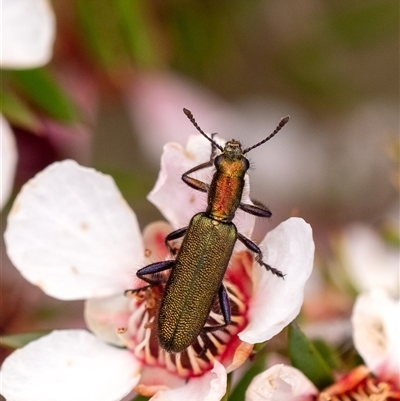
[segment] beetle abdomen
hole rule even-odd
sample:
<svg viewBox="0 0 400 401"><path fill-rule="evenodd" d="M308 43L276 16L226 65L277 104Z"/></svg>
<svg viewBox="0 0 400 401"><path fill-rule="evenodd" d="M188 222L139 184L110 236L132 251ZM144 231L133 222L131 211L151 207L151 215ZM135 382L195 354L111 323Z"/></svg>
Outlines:
<svg viewBox="0 0 400 401"><path fill-rule="evenodd" d="M236 227L231 223L220 223L208 217L203 213L198 213L192 219L177 256L175 265L171 272L161 303L158 316L158 336L161 346L169 352L181 352L193 343L205 324L209 314L215 294L217 294L233 251L237 236Z"/></svg>

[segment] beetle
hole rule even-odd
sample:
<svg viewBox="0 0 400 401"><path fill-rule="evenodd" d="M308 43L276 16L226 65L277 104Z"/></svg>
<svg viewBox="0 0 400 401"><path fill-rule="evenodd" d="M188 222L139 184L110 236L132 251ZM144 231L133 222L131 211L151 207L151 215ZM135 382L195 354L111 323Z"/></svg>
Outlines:
<svg viewBox="0 0 400 401"><path fill-rule="evenodd" d="M289 120L289 116L282 119L274 131L259 143L243 150L240 142L233 139L229 141L222 147L202 131L190 110L183 109L185 114L199 132L212 143L212 153L209 161L190 169L182 175L182 180L192 188L208 194L206 211L195 214L187 227L177 229L166 236L165 243L172 254L177 254L175 259L153 263L136 271L137 277L147 282L150 286L164 283L165 287L157 315L157 336L161 347L169 353L181 352L191 345L201 333L219 330L231 324L231 312L227 291L222 282L237 240L241 242L250 250L256 254L255 260L274 275L283 278L283 273L265 263L260 248L250 239L239 233L233 221L237 208L256 216L267 218L271 216L270 210L258 201L248 205L241 202L246 173L249 168L249 162L245 154L268 141L279 132ZM205 326L216 296L217 297L224 322L211 326ZM190 176L194 172L214 166L215 171L210 185ZM169 243L183 237L180 248L176 250ZM161 273L170 269L168 279ZM221 154L215 156L216 149L220 150Z"/></svg>

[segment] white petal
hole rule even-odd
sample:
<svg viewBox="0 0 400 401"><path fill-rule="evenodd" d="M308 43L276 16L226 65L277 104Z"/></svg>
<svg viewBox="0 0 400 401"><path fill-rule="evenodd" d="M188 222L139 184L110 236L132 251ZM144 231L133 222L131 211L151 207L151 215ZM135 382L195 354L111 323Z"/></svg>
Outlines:
<svg viewBox="0 0 400 401"><path fill-rule="evenodd" d="M107 345L85 330L64 330L62 331L55 331L17 350L6 359L2 366L2 394L8 401L30 401L34 400L49 401L86 401L90 400L103 401L117 401L129 393L139 380L140 365L130 352Z"/></svg>
<svg viewBox="0 0 400 401"><path fill-rule="evenodd" d="M246 392L246 401L298 401L313 400L318 391L308 378L300 371L290 366L286 366L281 364L282 365L275 365L257 376L253 379Z"/></svg>
<svg viewBox="0 0 400 401"><path fill-rule="evenodd" d="M0 113L0 132L1 162L0 205L0 211L6 203L12 191L12 190L17 163L17 149L13 133L9 125L2 115Z"/></svg>
<svg viewBox="0 0 400 401"><path fill-rule="evenodd" d="M134 391L139 394L147 397L151 397L159 392L184 386L186 382L185 378L180 377L173 373L168 371L164 367L157 366L143 365L141 372L141 377L139 382Z"/></svg>
<svg viewBox="0 0 400 401"><path fill-rule="evenodd" d="M353 333L353 338L355 346L366 364L375 374L382 378L399 377L400 371L399 365L400 347L400 302L389 298L383 291L376 289L375 290L359 295L354 306L352 315Z"/></svg>
<svg viewBox="0 0 400 401"><path fill-rule="evenodd" d="M130 300L122 294L104 298L95 298L87 300L85 303L84 315L86 324L91 331L95 333L97 337L106 342L119 346L124 345L120 337L117 333L118 328L122 328L127 327L128 321L131 314L129 307Z"/></svg>
<svg viewBox="0 0 400 401"><path fill-rule="evenodd" d="M346 266L355 286L363 291L378 287L384 288L397 297L399 296L399 269L400 257L398 248L388 246L376 232L371 228L365 225L359 224L354 224L345 231L344 237L342 242Z"/></svg>
<svg viewBox="0 0 400 401"><path fill-rule="evenodd" d="M164 146L164 151L161 160L161 167L158 179L152 191L149 193L148 198L163 214L170 223L176 228L187 226L193 215L201 211L205 211L207 206L207 194L196 190L190 187L183 182L181 178L183 173L194 167L210 160L211 144L204 138L200 135L191 135L185 150L181 145L174 143L170 143ZM236 215L234 221L242 235L250 236L254 227L255 219L253 215L243 212L239 210ZM209 184L215 171L215 167L210 167L191 174L191 176ZM242 197L242 202L247 203L251 203L250 196L250 188L248 176L246 176L246 182ZM217 142L222 146L225 142L216 138Z"/></svg>
<svg viewBox="0 0 400 401"><path fill-rule="evenodd" d="M254 270L256 276L253 281L258 287L250 301L249 314L249 323L245 330L239 334L240 339L252 344L266 341L278 333L298 315L303 301L304 291L304 286L312 271L314 254L314 244L310 225L300 218L290 218L275 229L267 234L266 238L261 242L260 247L264 252L264 261L271 266L280 270L286 275L284 279L278 277L258 266Z"/></svg>
<svg viewBox="0 0 400 401"><path fill-rule="evenodd" d="M111 177L101 174L93 169L80 166L75 161L64 161L50 166L24 185L14 204L9 216L5 237L8 255L15 266L27 280L38 286L47 294L60 299L75 299L99 297L112 295L130 287L134 276L134 271L143 264L143 246L136 217L122 197Z"/></svg>
<svg viewBox="0 0 400 401"><path fill-rule="evenodd" d="M214 367L211 371L200 377L192 378L189 380L187 384L179 388L171 390L159 391L155 396L151 398L151 401L174 401L179 400L202 401L220 401L226 392L227 380L227 376L226 371L222 364L217 361L214 362Z"/></svg>
<svg viewBox="0 0 400 401"><path fill-rule="evenodd" d="M4 68L30 68L42 66L48 62L52 55L52 48L55 36L55 17L49 2L45 0L2 0L2 15L1 19L2 25L1 66Z"/></svg>

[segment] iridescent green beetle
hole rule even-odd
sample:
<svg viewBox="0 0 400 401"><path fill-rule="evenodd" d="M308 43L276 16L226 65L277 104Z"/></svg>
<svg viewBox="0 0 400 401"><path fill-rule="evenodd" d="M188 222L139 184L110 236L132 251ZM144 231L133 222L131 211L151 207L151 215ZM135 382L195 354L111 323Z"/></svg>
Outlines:
<svg viewBox="0 0 400 401"><path fill-rule="evenodd" d="M246 173L249 167L249 162L244 155L251 150L263 144L276 135L285 124L289 121L289 117L283 118L271 135L257 144L243 150L240 142L233 140L227 142L224 147L220 146L199 127L190 111L183 109L186 115L200 133L212 143L212 152L210 161L196 166L182 175L182 180L191 187L197 190L208 193L207 210L193 216L188 226L170 233L165 239L166 246L174 253L174 249L170 245L170 241L183 237L182 244L177 252L175 260L156 262L138 270L136 276L152 285L159 285L163 282L158 273L171 269L170 274L168 278L158 311L157 326L157 334L160 346L168 352L175 353L183 351L193 343L202 331L219 331L231 323L231 315L228 294L222 282L237 240L241 241L247 248L256 254L255 260L262 266L279 277L284 277L283 273L264 262L261 250L255 243L238 232L236 226L232 221L238 208L253 215L267 218L271 216L269 209L261 203L247 204L241 203ZM205 327L214 300L217 294L224 323ZM214 165L216 170L210 184L191 178L189 174ZM214 158L215 149L220 149L221 153Z"/></svg>

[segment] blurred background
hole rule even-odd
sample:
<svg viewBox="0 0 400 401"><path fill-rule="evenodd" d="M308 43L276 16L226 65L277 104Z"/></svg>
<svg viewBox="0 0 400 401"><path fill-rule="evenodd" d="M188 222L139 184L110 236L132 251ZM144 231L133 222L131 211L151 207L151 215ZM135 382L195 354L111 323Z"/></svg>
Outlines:
<svg viewBox="0 0 400 401"><path fill-rule="evenodd" d="M356 221L375 230L390 248L398 245L399 203L399 2L390 0L305 1L289 0L210 1L164 0L65 1L55 0L51 3L56 22L53 56L46 66L31 69L3 68L1 72L2 113L12 128L18 155L11 197L1 212L2 231L14 197L25 182L53 161L71 158L113 176L123 195L138 216L141 227L163 217L145 198L156 181L163 145L173 140L185 146L188 136L197 132L182 112L183 107L190 109L205 132L216 132L224 139L239 138L246 147L258 142L272 132L282 116L291 115L291 121L276 138L248 154L253 166L250 172L252 196L268 205L273 213L272 219L260 228L260 232L271 229L292 215L301 216L313 226L318 267L322 277L339 266L335 239ZM52 299L20 277L7 258L2 243L2 334L66 327L84 327L81 302L63 302ZM336 294L327 308L345 317L351 312L352 295L343 294L340 285L336 285ZM323 309L314 313L305 303L308 316L330 315Z"/></svg>

